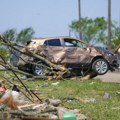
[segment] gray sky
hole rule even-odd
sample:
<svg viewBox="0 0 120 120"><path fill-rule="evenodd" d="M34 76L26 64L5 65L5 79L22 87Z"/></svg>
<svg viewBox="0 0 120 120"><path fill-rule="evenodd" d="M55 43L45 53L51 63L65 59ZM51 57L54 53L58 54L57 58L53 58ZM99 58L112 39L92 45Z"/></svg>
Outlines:
<svg viewBox="0 0 120 120"><path fill-rule="evenodd" d="M72 20L78 19L78 0L0 0L0 33L1 33L8 29L15 28L18 30L18 31L27 27L32 27L35 31L35 37L39 37L58 36L68 36L69 34L69 27L68 27ZM108 7L107 2L109 0L81 0L81 5L82 17L87 17L92 18L104 16L107 20L107 11ZM111 0L112 2L112 20L114 20L118 22L119 24L120 10L120 0Z"/></svg>

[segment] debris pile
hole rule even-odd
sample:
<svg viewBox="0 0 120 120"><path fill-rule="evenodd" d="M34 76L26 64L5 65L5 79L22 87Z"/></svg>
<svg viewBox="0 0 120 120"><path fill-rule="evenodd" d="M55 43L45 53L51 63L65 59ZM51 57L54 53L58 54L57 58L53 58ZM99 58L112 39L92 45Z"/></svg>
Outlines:
<svg viewBox="0 0 120 120"><path fill-rule="evenodd" d="M32 120L32 118L38 120L46 120L51 119L58 120L62 119L63 115L68 112L71 112L75 114L77 118L77 120L86 120L87 118L83 115L78 112L80 111L76 109L72 110L68 109L61 106L62 105L60 104L66 100L55 99L51 98L45 98L38 100L35 102L30 101L24 94L22 94L20 89L19 89L17 85L13 85L11 88L12 89L7 89L3 83L1 83L0 92L0 109L1 113L0 115L2 119L10 120L11 119L17 118L19 120L19 119L26 120ZM5 115L8 116L7 113L10 114L8 118L5 118ZM7 112L6 114L6 110Z"/></svg>
<svg viewBox="0 0 120 120"><path fill-rule="evenodd" d="M13 50L17 51L24 55L38 59L47 64L49 66L43 66L49 71L49 75L51 76L46 75L36 76L29 72L23 71L12 65L5 59L0 54L0 65L5 68L6 71L10 71L11 74L12 72L12 77L8 76L7 74L1 77L3 78L0 79L6 79L1 81L0 84L0 120L3 119L8 120L12 119L13 120L14 118L18 120L20 119L25 120L33 120L31 119L38 120L44 120L44 119L48 120L52 119L57 120L62 119L62 117L65 113L70 112L74 113L76 116L77 120L85 120L86 118L84 115L80 114L79 110L71 110L67 108L62 107L61 103L65 101L57 99L49 98L39 98L39 97L34 91L34 90L29 89L29 87L28 86L24 84L23 79L29 78L33 80L36 78L47 79L47 80L56 79L61 79L63 80L65 75L68 74L69 77L70 71L70 70L65 68L65 67L63 64L62 66L60 65L54 64L47 59L43 56L31 51L23 45L22 47L26 50L24 51L20 50L15 46L21 46L16 43L11 42L9 41L5 38L1 36L0 35L0 40L9 48ZM19 81L20 85L13 84L11 81L14 80ZM38 64L33 62L31 63L28 61L23 61L25 62L29 64L36 65ZM55 86L59 84L59 82L56 82L51 84L54 86ZM25 77L21 78L20 79L19 75L25 75ZM6 80L8 84L6 88Z"/></svg>

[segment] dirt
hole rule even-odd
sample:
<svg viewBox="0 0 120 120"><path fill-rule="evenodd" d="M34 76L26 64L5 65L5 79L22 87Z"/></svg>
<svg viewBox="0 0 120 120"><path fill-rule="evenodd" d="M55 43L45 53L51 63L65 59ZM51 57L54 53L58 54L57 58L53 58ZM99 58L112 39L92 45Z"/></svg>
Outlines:
<svg viewBox="0 0 120 120"><path fill-rule="evenodd" d="M109 72L104 75L100 75L95 78L99 78L101 81L106 82L116 83L120 83L120 71L117 71L113 72Z"/></svg>

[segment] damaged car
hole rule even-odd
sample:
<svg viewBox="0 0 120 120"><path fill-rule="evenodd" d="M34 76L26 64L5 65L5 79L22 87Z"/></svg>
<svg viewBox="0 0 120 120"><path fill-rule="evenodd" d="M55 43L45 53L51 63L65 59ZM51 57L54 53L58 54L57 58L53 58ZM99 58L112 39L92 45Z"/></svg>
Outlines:
<svg viewBox="0 0 120 120"><path fill-rule="evenodd" d="M113 71L114 69L118 68L118 60L116 55L110 51L104 48L100 47L93 46L89 44L84 41L74 38L62 36L58 37L51 37L47 38L33 39L27 42L26 45L27 49L39 55L41 55L43 56L52 63L63 66L71 71L72 75L80 75L92 72L96 73L96 75L102 75L106 73L109 70ZM25 71L32 73L36 75L45 75L47 74L46 69L48 66L42 61L33 57L28 56L23 54L22 53L20 57L23 58L19 61L18 66L19 69ZM35 64L30 64L32 63L37 63Z"/></svg>

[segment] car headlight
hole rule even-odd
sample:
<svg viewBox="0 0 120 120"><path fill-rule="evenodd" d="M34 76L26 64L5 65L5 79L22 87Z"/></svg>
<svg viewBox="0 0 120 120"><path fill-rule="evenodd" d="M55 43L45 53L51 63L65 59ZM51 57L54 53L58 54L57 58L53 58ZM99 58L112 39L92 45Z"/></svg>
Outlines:
<svg viewBox="0 0 120 120"><path fill-rule="evenodd" d="M109 53L107 53L106 56L113 56L113 54Z"/></svg>

